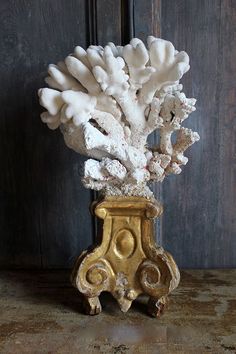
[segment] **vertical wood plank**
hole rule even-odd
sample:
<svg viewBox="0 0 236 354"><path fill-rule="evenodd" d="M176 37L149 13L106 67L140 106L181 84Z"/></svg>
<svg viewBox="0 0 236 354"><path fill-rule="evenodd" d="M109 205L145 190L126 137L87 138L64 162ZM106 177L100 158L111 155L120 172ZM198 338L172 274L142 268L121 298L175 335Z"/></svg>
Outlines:
<svg viewBox="0 0 236 354"><path fill-rule="evenodd" d="M134 18L133 23L134 21L134 36L141 39L145 42L148 35L152 35L157 37L161 37L161 0L152 0L146 1L138 0L134 0L134 7L133 12Z"/></svg>
<svg viewBox="0 0 236 354"><path fill-rule="evenodd" d="M59 152L50 154L50 159L46 160L48 175L49 173L48 194L44 197L47 203L47 207L43 208L44 212L42 225L45 229L42 232L43 239L42 244L43 262L43 266L47 268L66 267L70 267L77 256L92 243L92 237L93 229L91 216L89 212L89 207L91 200L91 193L82 186L80 179L84 158L74 152L66 147L63 140L62 135L58 132L56 145ZM80 45L86 48L88 44L86 40L88 37L86 32L87 26L86 20L87 16L86 11L85 2L81 0L73 0L69 2L64 0L57 1L57 11L54 15L56 19L51 26L50 8L55 9L55 1L51 0L47 2L46 10L43 1L40 7L41 15L41 27L46 31L51 29L53 34L47 42L47 46L57 47L60 52L60 56L57 60L63 58L71 52L76 45ZM53 151L53 145L51 145L49 150ZM53 165L53 171L50 170L50 165ZM49 61L49 54L46 59ZM47 131L47 135L52 133ZM45 36L44 33L39 36Z"/></svg>
<svg viewBox="0 0 236 354"><path fill-rule="evenodd" d="M219 63L218 72L218 80L219 92L218 96L219 102L219 111L218 115L219 123L219 136L215 142L219 147L219 155L217 161L216 173L219 174L220 183L219 188L219 206L218 210L219 226L219 243L217 244L218 252L218 256L215 262L216 266L221 267L236 267L236 218L235 214L236 208L236 46L234 45L236 36L236 2L232 0L222 0L220 12L221 16L221 22L219 46L218 59Z"/></svg>
<svg viewBox="0 0 236 354"><path fill-rule="evenodd" d="M97 16L96 15L97 23L97 44L104 46L109 42L113 42L116 44L121 44L121 0L112 1L114 0L100 0L96 2L96 6Z"/></svg>
<svg viewBox="0 0 236 354"><path fill-rule="evenodd" d="M220 164L219 123L222 118L223 112L220 113L221 100L219 88L220 84L220 73L222 69L221 55L222 49L220 43L220 0L202 0L201 5L195 0L179 0L175 1L165 0L162 4L162 37L173 42L178 50L186 50L190 57L191 71L183 78L184 90L188 97L197 97L197 111L191 114L189 120L184 125L200 132L201 140L189 149L186 154L189 158L188 164L184 168L180 176L172 176L165 180L163 184L164 213L163 220L163 244L166 249L171 251L180 266L189 268L204 267L214 267L227 265L222 260L222 252L226 252L221 234L221 226L219 221L221 192L222 182L219 171L229 166Z"/></svg>
<svg viewBox="0 0 236 354"><path fill-rule="evenodd" d="M125 45L130 42L131 38L135 37L134 36L134 22L135 18L134 9L134 0L130 0L126 1L127 0L121 0L121 31L122 41L122 45Z"/></svg>
<svg viewBox="0 0 236 354"><path fill-rule="evenodd" d="M41 123L39 115L41 110L38 103L37 89L45 85L43 79L46 74L47 65L62 59L78 44L86 46L85 2L81 0L56 0L39 1L27 0L18 1L17 0L1 1L1 38L0 49L3 56L0 68L4 85L1 85L1 100L2 114L0 122L1 145L0 154L1 171L0 175L1 187L0 227L1 231L0 246L0 266L41 267L66 267L71 266L73 260L91 241L91 221L88 209L91 194L81 186L79 174L82 160L78 155L66 147L59 131L50 131L45 125Z"/></svg>

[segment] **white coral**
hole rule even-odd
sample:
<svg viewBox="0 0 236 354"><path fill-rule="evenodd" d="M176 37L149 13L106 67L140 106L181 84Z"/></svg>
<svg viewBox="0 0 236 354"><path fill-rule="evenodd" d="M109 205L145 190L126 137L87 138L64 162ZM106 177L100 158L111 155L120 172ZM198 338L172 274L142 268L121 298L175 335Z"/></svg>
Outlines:
<svg viewBox="0 0 236 354"><path fill-rule="evenodd" d="M103 191L108 194L117 195L136 195L151 196L151 192L147 186L148 181L163 181L166 175L172 173L177 174L181 172L181 165L185 165L189 159L183 155L187 148L199 139L199 134L181 126L183 122L195 108L195 98L187 99L178 80L189 70L189 58L186 52L178 52L170 42L150 36L147 41L148 49L141 40L135 38L127 45L123 47L110 43L104 48L100 46L91 46L86 50L77 46L72 54L67 57L64 62L60 62L56 65L49 65L48 76L45 80L50 88L39 89L40 104L48 110L41 114L42 121L46 123L50 129L55 129L60 126L66 144L75 151L90 157L85 163L83 182L86 187ZM159 129L160 139L159 146L149 147L147 141L148 135ZM176 140L174 143L172 136L176 131Z"/></svg>

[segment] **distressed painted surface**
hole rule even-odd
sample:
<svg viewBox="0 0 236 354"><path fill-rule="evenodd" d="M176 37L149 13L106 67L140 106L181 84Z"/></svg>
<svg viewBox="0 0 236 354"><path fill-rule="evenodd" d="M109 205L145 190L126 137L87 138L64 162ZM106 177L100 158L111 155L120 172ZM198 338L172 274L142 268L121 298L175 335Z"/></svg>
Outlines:
<svg viewBox="0 0 236 354"><path fill-rule="evenodd" d="M162 191L164 210L162 224L162 234L163 246L173 254L178 264L182 267L196 268L223 267L236 267L235 251L236 247L236 220L235 216L236 204L236 118L236 48L232 45L236 32L236 2L225 0L203 0L199 7L199 2L194 0L180 1L164 0L162 4L162 37L172 41L179 48L184 48L190 56L191 71L182 79L188 97L197 97L196 111L185 125L199 132L201 140L188 151L189 162L183 170L182 175L172 178L166 179Z"/></svg>
<svg viewBox="0 0 236 354"><path fill-rule="evenodd" d="M1 60L0 71L2 85L0 91L1 112L0 127L0 164L1 168L0 177L0 266L37 267L70 267L75 257L91 242L91 220L88 208L90 201L90 193L82 187L79 174L82 158L65 146L62 136L59 131L51 132L40 122L39 115L41 109L38 102L37 91L39 87L43 85L48 63L56 62L67 55L75 45L79 43L86 47L86 10L84 1L46 0L28 0L9 0L0 2L0 34L1 38L0 43Z"/></svg>
<svg viewBox="0 0 236 354"><path fill-rule="evenodd" d="M44 272L0 272L0 352L5 354L16 353L92 353L127 354L134 353L157 354L208 354L232 354L236 352L236 304L235 300L236 288L236 270L216 270L182 271L182 279L179 288L171 295L169 308L160 319L154 319L146 315L146 298L139 298L132 306L129 312L125 314L119 311L116 302L109 296L102 297L103 311L100 315L92 317L81 314L81 300L77 292L68 282L69 273L60 271Z"/></svg>
<svg viewBox="0 0 236 354"><path fill-rule="evenodd" d="M144 39L150 33L172 41L179 48L184 48L191 56L191 70L187 75L184 82L188 94L198 98L197 109L189 124L201 134L201 141L188 151L189 162L181 175L171 177L160 186L154 187L157 197L164 201L164 215L158 229L158 241L172 253L180 267L236 267L235 251L236 247L236 175L235 170L236 142L235 119L236 85L236 48L233 44L236 31L236 3L232 0L201 0L201 6L197 0L128 0L107 1L103 0L57 0L55 5L55 0L1 0L0 5L0 47L1 57L0 72L2 85L0 91L1 112L0 127L0 233L0 267L70 267L78 253L90 243L95 225L91 220L88 210L89 203L94 198L93 194L82 188L79 178L82 158L66 148L59 132L50 132L39 120L40 109L35 91L43 85L47 64L64 58L78 43L86 48L91 42L104 44L109 40L124 44L134 35Z"/></svg>

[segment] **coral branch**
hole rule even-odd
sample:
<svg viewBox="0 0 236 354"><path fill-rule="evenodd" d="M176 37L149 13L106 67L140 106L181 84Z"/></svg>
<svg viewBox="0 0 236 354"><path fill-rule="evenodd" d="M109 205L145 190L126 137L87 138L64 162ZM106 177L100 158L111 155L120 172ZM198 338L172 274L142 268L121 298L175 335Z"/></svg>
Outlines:
<svg viewBox="0 0 236 354"><path fill-rule="evenodd" d="M85 90L83 86L75 79L71 76L69 72L66 72L57 65L50 64L48 70L49 76L45 80L48 85L53 88L57 89L61 91L68 90L80 91L85 92Z"/></svg>
<svg viewBox="0 0 236 354"><path fill-rule="evenodd" d="M123 56L128 67L129 71L129 80L131 88L134 90L141 88L143 84L149 80L151 75L155 70L152 66L146 66L147 62L149 61L149 57L148 52L144 44L141 40L135 38L131 40L130 44L126 45L123 50Z"/></svg>
<svg viewBox="0 0 236 354"><path fill-rule="evenodd" d="M124 60L120 57L115 58L110 47L106 46L104 50L103 61L104 59L104 65L98 65L93 68L93 73L97 81L100 85L105 94L114 96L119 95L123 95L127 91L129 86L127 82L129 77L122 69L124 68L125 64Z"/></svg>
<svg viewBox="0 0 236 354"><path fill-rule="evenodd" d="M96 81L90 70L81 61L76 58L72 56L68 56L65 60L65 62L69 71L74 78L75 78L87 89L89 93L96 95L100 92L100 87L98 83Z"/></svg>
<svg viewBox="0 0 236 354"><path fill-rule="evenodd" d="M152 37L150 36L148 39L150 56L150 60L151 64L156 70L151 76L150 80L142 87L140 95L141 100L146 103L150 103L154 96L156 91L161 89L164 86L168 85L170 86L176 84L189 69L189 58L186 52L177 52L174 47L172 43L161 39Z"/></svg>
<svg viewBox="0 0 236 354"><path fill-rule="evenodd" d="M183 155L186 149L200 139L200 135L196 132L194 132L190 129L181 127L177 134L177 139L175 145L174 143L173 151L172 160L177 163L185 165L188 161L188 158Z"/></svg>
<svg viewBox="0 0 236 354"><path fill-rule="evenodd" d="M160 115L161 107L161 100L157 98L154 98L151 103L150 111L148 115L145 131L145 132L147 136L157 129L163 127L163 119Z"/></svg>

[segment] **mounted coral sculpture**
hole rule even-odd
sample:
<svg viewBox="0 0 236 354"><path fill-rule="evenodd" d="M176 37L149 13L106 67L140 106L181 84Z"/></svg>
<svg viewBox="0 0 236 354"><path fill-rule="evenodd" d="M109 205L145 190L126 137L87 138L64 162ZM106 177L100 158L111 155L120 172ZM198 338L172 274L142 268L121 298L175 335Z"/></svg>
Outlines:
<svg viewBox="0 0 236 354"><path fill-rule="evenodd" d="M178 52L171 42L150 36L147 38L148 48L137 38L132 39L129 45L117 46L111 43L104 47L91 45L86 51L78 45L72 54L67 57L64 62L49 65L48 76L45 81L51 88L39 89L40 104L48 110L41 114L42 121L46 123L51 130L59 127L64 136L66 145L81 154L92 157L85 162L84 169L83 183L85 187L101 191L106 195L141 196L149 198L153 196L147 182L162 182L168 174L180 174L182 165L186 164L188 160L184 155L185 150L199 139L199 134L181 126L184 121L195 108L195 98L187 98L182 91L182 85L178 82L189 69L189 57L184 51ZM148 136L156 130L159 131L159 145L150 147L147 141ZM176 132L176 137L172 140L172 134Z"/></svg>
<svg viewBox="0 0 236 354"><path fill-rule="evenodd" d="M67 146L79 153L90 157L85 163L83 180L84 186L101 192L102 198L94 202L91 209L96 216L102 220L102 236L94 247L84 251L76 261L72 275L72 282L84 297L84 309L90 316L101 312L99 296L102 291L109 291L117 300L122 311L126 312L137 297L141 294L149 296L148 311L152 316L158 317L166 306L169 293L178 286L180 278L179 270L172 256L154 243L154 219L162 214L162 206L157 202L148 186L148 182L162 182L168 174L180 174L182 165L186 164L188 160L184 155L185 150L199 139L199 135L191 130L180 126L194 109L196 99L186 98L179 81L189 69L189 56L184 52L178 52L170 42L150 36L147 40L148 49L141 40L134 38L127 46L116 46L111 42L104 48L100 46L90 46L86 51L79 46L64 61L54 65L49 65L49 76L45 79L50 88L39 89L40 104L48 110L41 115L42 120L52 129L60 128ZM147 138L157 129L159 133L159 145L150 147Z"/></svg>

